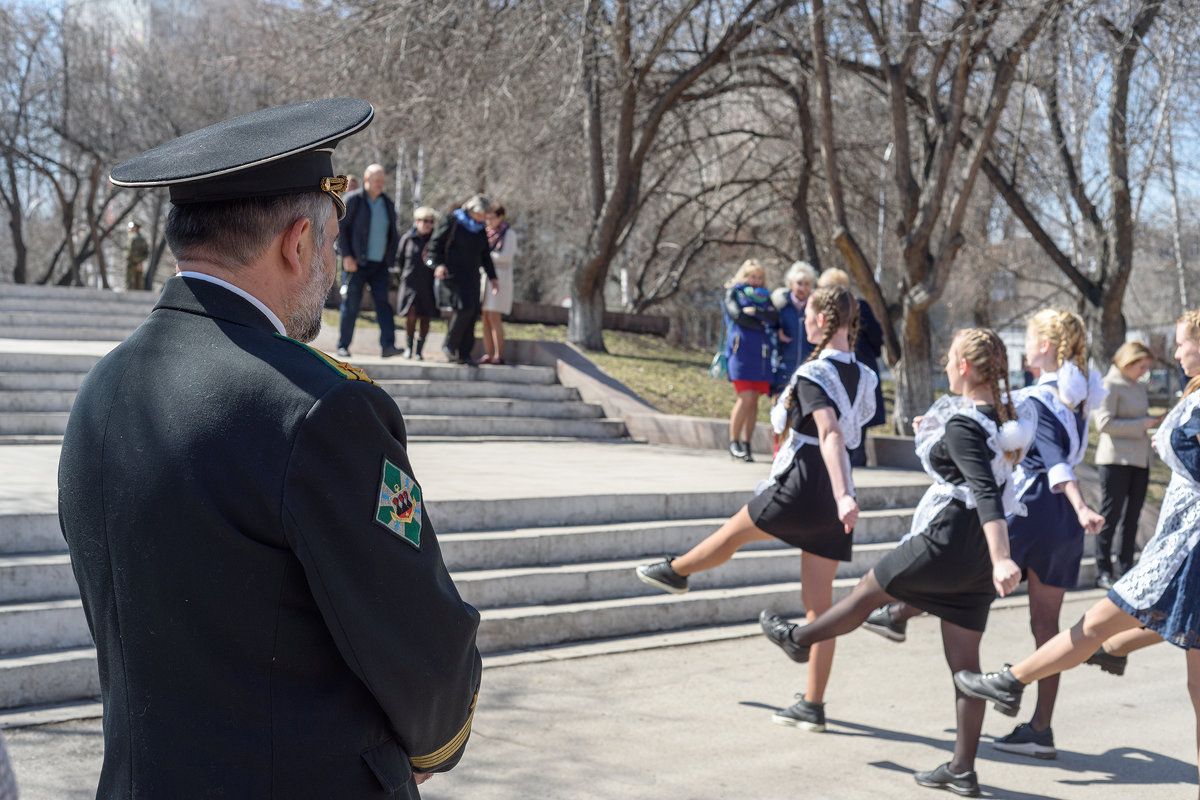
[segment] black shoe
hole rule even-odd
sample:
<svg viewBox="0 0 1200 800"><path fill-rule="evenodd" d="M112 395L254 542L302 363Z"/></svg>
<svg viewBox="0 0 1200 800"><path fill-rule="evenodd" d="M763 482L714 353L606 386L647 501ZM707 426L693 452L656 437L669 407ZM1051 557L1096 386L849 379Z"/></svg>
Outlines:
<svg viewBox="0 0 1200 800"><path fill-rule="evenodd" d="M863 628L898 643L906 641L906 632L907 620L895 621L891 615L891 604L885 604L872 612L862 624Z"/></svg>
<svg viewBox="0 0 1200 800"><path fill-rule="evenodd" d="M336 351L336 353L339 357L346 358L350 358L351 354L347 347L339 346Z"/></svg>
<svg viewBox="0 0 1200 800"><path fill-rule="evenodd" d="M419 338L415 340L412 357L419 361L423 359L423 349L425 342L425 338Z"/></svg>
<svg viewBox="0 0 1200 800"><path fill-rule="evenodd" d="M750 441L741 441L739 443L744 451L743 460L749 463L754 463L751 451L751 445Z"/></svg>
<svg viewBox="0 0 1200 800"><path fill-rule="evenodd" d="M997 711L1008 716L1015 716L1019 710L1024 685L1011 674L1008 664L1003 671L983 674L963 670L956 672L953 676L954 683L958 689L968 696L992 702Z"/></svg>
<svg viewBox="0 0 1200 800"><path fill-rule="evenodd" d="M393 357L401 354L400 350L394 347L384 347L381 352L381 357L386 358Z"/></svg>
<svg viewBox="0 0 1200 800"><path fill-rule="evenodd" d="M1042 731L1035 731L1030 723L1021 723L1011 733L994 741L992 746L1001 751L1027 755L1040 759L1049 760L1055 759L1057 754L1054 744L1052 731L1049 727Z"/></svg>
<svg viewBox="0 0 1200 800"><path fill-rule="evenodd" d="M1109 653L1100 647L1084 662L1087 664L1098 666L1105 672L1118 676L1123 675L1126 668L1128 656L1119 656Z"/></svg>
<svg viewBox="0 0 1200 800"><path fill-rule="evenodd" d="M1099 572L1095 580L1095 586L1106 591L1113 588L1114 580L1112 573Z"/></svg>
<svg viewBox="0 0 1200 800"><path fill-rule="evenodd" d="M792 640L791 632L798 626L764 609L760 614L760 625L765 636L784 651L790 659L798 663L807 663L809 659L811 646L801 645Z"/></svg>
<svg viewBox="0 0 1200 800"><path fill-rule="evenodd" d="M472 358L468 357L458 359L457 364L472 367L478 367L478 362Z"/></svg>
<svg viewBox="0 0 1200 800"><path fill-rule="evenodd" d="M679 575L670 565L672 558L667 555L662 561L652 564L638 566L635 570L636 575L642 582L673 594L685 594L689 589L687 576Z"/></svg>
<svg viewBox="0 0 1200 800"><path fill-rule="evenodd" d="M796 694L798 701L788 708L777 711L773 714L772 721L778 724L805 729L816 732L822 732L826 730L826 722L823 703L808 702L802 694Z"/></svg>
<svg viewBox="0 0 1200 800"><path fill-rule="evenodd" d="M950 764L946 763L930 771L922 771L914 773L914 779L920 785L925 787L945 789L953 792L961 796L974 797L979 796L980 792L976 771L967 771L957 775L950 771Z"/></svg>
<svg viewBox="0 0 1200 800"><path fill-rule="evenodd" d="M729 454L734 458L744 460L747 455L746 451L740 441L731 440L729 443Z"/></svg>

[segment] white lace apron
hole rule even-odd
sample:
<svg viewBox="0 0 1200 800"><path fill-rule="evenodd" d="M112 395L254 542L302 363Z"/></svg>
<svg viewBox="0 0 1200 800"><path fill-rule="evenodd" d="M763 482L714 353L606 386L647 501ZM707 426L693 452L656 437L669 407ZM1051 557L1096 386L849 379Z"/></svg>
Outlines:
<svg viewBox="0 0 1200 800"><path fill-rule="evenodd" d="M756 485L755 494L760 494L773 484L790 466L800 448L806 445L820 445L816 437L802 434L788 426L786 402L793 392L800 378L808 379L822 388L835 405L846 450L854 450L862 442L862 428L875 414L875 390L879 379L873 370L858 363L852 354L842 354L859 368L859 380L855 397L852 403L835 366L830 361L834 355L843 353L826 347L818 358L801 364L796 370L769 413L773 429L779 435L788 430L788 435L776 454L768 478Z"/></svg>
<svg viewBox="0 0 1200 800"><path fill-rule="evenodd" d="M1067 434L1069 443L1068 452L1068 462L1071 468L1083 461L1088 444L1087 432L1090 421L1090 411L1097 406L1107 392L1101 388L1099 395L1094 392L1087 395L1083 410L1085 422L1083 436L1080 435L1078 423L1074 413L1062 401L1056 388L1048 384L1040 383L1037 385L1017 390L1013 395L1015 403L1019 404L1029 400L1035 400L1049 410ZM1026 468L1023 461L1013 472L1013 481L1017 497L1022 497L1030 488L1040 473ZM1089 370L1089 377L1097 375L1094 371Z"/></svg>
<svg viewBox="0 0 1200 800"><path fill-rule="evenodd" d="M963 416L978 423L987 434L986 444L992 452L991 469L1001 494L1004 513L1025 516L1026 508L1019 500L1011 478L1014 469L1003 454L1006 449L1027 449L1032 440L1036 426L1036 411L1030 403L1018 400L1015 407L1019 419L998 429L994 421L978 410L974 402L967 398L955 395L947 395L938 399L924 415L916 435L916 453L924 469L935 482L924 494L915 511L910 531L902 538L902 542L925 532L931 523L952 500L959 500L969 509L975 509L977 505L973 492L967 484L952 484L934 469L931 462L932 448L944 438L947 423L955 416Z"/></svg>
<svg viewBox="0 0 1200 800"><path fill-rule="evenodd" d="M1190 420L1200 403L1200 392L1194 392L1176 405L1164 420L1154 438L1155 450L1173 472L1161 506L1155 533L1146 545L1136 566L1115 583L1113 589L1130 607L1138 610L1150 608L1162 595L1189 554L1200 540L1200 488L1171 446L1170 438L1173 431Z"/></svg>

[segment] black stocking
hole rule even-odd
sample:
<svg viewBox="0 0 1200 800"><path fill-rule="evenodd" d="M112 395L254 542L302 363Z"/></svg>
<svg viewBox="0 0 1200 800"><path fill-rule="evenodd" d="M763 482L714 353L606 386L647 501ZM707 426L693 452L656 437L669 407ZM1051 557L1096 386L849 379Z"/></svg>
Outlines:
<svg viewBox="0 0 1200 800"><path fill-rule="evenodd" d="M872 570L864 576L850 594L837 602L808 625L799 627L793 631L793 638L798 644L807 645L831 639L854 630L864 622L869 614L881 605L894 599L881 588Z"/></svg>
<svg viewBox="0 0 1200 800"><path fill-rule="evenodd" d="M958 773L973 770L986 704L983 700L968 697L955 689L956 705L957 732L953 759L950 763L951 772ZM951 673L964 670L980 673L979 644L983 632L969 630L944 620L941 624L945 657Z"/></svg>

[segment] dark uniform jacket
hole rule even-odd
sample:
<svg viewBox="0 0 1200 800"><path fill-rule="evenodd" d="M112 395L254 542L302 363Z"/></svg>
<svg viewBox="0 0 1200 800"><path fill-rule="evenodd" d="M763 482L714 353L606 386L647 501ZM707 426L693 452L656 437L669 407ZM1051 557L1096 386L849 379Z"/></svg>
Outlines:
<svg viewBox="0 0 1200 800"><path fill-rule="evenodd" d="M146 322L90 372L77 397L65 435L60 465L60 517L98 654L104 705L105 753L98 798L418 798L411 771L444 771L458 762L469 733L482 668L475 644L478 613L462 601L446 569L407 456L405 426L396 405L385 391L306 346L278 334L263 313L227 289L203 281L174 277Z"/></svg>
<svg viewBox="0 0 1200 800"><path fill-rule="evenodd" d="M445 265L456 285L460 304L458 308L468 310L480 306L479 287L479 269L483 268L489 280L496 280L496 275L485 227L473 232L459 222L452 212L440 220L432 232L425 250L427 265L432 268L438 265Z"/></svg>
<svg viewBox="0 0 1200 800"><path fill-rule="evenodd" d="M369 235L372 215L369 197L364 187L345 194L346 213L339 223L338 247L341 254L355 258L360 268L364 268L368 262L367 256ZM388 230L384 256L381 263L385 269L391 269L395 262L399 239L396 214L392 198L385 193L380 194L387 216Z"/></svg>

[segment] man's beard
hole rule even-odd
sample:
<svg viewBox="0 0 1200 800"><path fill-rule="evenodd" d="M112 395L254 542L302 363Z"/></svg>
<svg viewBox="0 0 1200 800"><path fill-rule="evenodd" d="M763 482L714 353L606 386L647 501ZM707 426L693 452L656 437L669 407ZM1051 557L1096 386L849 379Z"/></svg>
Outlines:
<svg viewBox="0 0 1200 800"><path fill-rule="evenodd" d="M284 324L288 336L302 342L310 342L319 334L322 323L322 312L326 298L332 285L332 279L328 277L326 266L318 252L314 252L309 278L294 298L292 306L288 311Z"/></svg>

